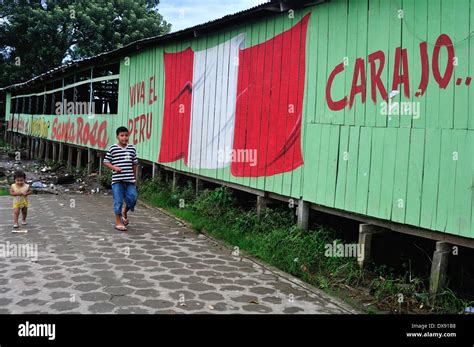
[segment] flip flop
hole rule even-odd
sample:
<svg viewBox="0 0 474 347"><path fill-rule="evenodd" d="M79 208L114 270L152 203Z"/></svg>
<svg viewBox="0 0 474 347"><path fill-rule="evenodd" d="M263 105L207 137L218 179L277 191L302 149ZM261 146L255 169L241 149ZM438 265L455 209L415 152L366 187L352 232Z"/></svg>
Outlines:
<svg viewBox="0 0 474 347"><path fill-rule="evenodd" d="M128 230L125 226L115 226L115 228L116 230L124 232Z"/></svg>
<svg viewBox="0 0 474 347"><path fill-rule="evenodd" d="M124 216L121 216L121 220L125 227L126 226L130 223L129 222L128 219L123 217Z"/></svg>

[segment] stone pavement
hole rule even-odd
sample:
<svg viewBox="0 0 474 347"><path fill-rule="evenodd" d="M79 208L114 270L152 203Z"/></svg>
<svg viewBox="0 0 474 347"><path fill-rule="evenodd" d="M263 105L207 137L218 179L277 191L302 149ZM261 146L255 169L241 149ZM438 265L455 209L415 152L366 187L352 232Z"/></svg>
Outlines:
<svg viewBox="0 0 474 347"><path fill-rule="evenodd" d="M331 314L355 312L347 305L330 297L314 288L301 286L288 275L283 277L248 259L233 255L231 250L187 228L158 210L139 205L130 218L132 223L128 233L121 233L113 229L112 196L75 194L71 195L31 195L27 230L25 234L11 233L11 197L0 197L0 313L287 313L320 313ZM14 254L15 248L27 244L31 245L30 253Z"/></svg>

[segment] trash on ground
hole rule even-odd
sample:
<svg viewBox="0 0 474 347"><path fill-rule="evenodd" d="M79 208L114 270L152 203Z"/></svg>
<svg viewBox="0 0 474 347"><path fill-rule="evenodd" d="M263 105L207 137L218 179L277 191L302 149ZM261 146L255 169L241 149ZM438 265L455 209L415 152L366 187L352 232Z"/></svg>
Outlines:
<svg viewBox="0 0 474 347"><path fill-rule="evenodd" d="M49 186L40 181L36 181L31 184L32 189L33 188L45 188Z"/></svg>

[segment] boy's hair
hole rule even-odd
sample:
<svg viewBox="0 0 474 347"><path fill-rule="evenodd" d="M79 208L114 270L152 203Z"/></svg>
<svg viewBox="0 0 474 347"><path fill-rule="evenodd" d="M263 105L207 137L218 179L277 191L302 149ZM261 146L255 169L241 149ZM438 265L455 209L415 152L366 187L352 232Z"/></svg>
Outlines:
<svg viewBox="0 0 474 347"><path fill-rule="evenodd" d="M15 171L13 176L14 180L18 178L22 178L26 180L26 175L22 170L18 170L16 171Z"/></svg>
<svg viewBox="0 0 474 347"><path fill-rule="evenodd" d="M124 127L125 126L121 126L117 128L116 131L116 136L120 135L119 134L124 132L129 133L128 128Z"/></svg>

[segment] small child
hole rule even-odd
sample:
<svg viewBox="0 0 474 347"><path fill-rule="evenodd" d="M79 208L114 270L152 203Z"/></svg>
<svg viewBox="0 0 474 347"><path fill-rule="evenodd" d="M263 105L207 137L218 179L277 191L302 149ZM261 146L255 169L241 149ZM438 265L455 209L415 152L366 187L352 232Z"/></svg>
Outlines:
<svg viewBox="0 0 474 347"><path fill-rule="evenodd" d="M13 204L14 228L19 228L18 221L21 210L22 216L22 225L26 225L27 209L29 205L28 199L28 195L32 193L30 186L26 182L26 175L23 171L19 170L14 173L13 179L14 178L15 183L11 185L10 190L10 195L14 197Z"/></svg>
<svg viewBox="0 0 474 347"><path fill-rule="evenodd" d="M129 210L133 211L137 200L136 177L136 169L138 162L135 146L129 144L129 132L127 128L122 126L116 129L116 136L118 143L111 146L108 150L103 161L104 165L113 171L112 176L112 193L114 202L115 224L115 229L122 231L127 231L126 227L129 223L127 216ZM125 207L123 205L125 201Z"/></svg>

